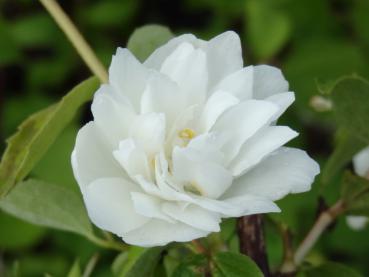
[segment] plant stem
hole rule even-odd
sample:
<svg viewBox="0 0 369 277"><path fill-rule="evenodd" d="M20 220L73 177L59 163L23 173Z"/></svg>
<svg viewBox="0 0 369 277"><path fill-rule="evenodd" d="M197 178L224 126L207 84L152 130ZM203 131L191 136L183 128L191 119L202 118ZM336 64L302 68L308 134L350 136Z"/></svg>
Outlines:
<svg viewBox="0 0 369 277"><path fill-rule="evenodd" d="M119 243L115 241L105 240L95 236L92 236L88 237L89 240L99 246L105 248L119 251L123 251L127 250L128 246L122 243Z"/></svg>
<svg viewBox="0 0 369 277"><path fill-rule="evenodd" d="M58 3L54 0L40 0L41 3L54 19L58 25L62 30L75 48L84 61L90 69L94 75L98 77L102 83L106 83L108 80L108 75L105 68L96 56L93 51L71 20L62 9Z"/></svg>
<svg viewBox="0 0 369 277"><path fill-rule="evenodd" d="M294 255L292 243L292 235L290 231L286 225L283 224L279 226L282 238L283 244L283 261L280 267L279 271L280 275L278 276L293 276L296 270L296 267L294 261Z"/></svg>
<svg viewBox="0 0 369 277"><path fill-rule="evenodd" d="M99 259L99 255L98 253L94 255L93 255L91 259L89 260L87 265L83 273L82 277L90 277L92 273L92 272L96 265Z"/></svg>
<svg viewBox="0 0 369 277"><path fill-rule="evenodd" d="M263 226L262 215L251 215L238 218L237 228L238 234L240 241L240 252L248 256L253 259L260 268L266 277L270 276L270 274L267 257L265 249L265 242L264 237Z"/></svg>
<svg viewBox="0 0 369 277"><path fill-rule="evenodd" d="M312 248L318 239L321 235L326 229L337 217L339 215L343 213L345 209L344 201L340 200L326 211L322 212L313 226L307 235L297 249L294 256L294 261L296 266L300 265L303 260L308 253Z"/></svg>

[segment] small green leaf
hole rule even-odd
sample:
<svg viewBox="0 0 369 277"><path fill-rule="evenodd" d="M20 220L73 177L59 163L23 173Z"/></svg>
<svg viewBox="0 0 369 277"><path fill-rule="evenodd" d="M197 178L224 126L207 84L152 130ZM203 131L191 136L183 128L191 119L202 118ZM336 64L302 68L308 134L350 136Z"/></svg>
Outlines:
<svg viewBox="0 0 369 277"><path fill-rule="evenodd" d="M329 183L332 179L345 165L351 161L353 156L366 146L366 144L355 136L349 131L346 129L342 128L336 131L336 145L333 152L330 156L326 164L322 173L322 179L323 183Z"/></svg>
<svg viewBox="0 0 369 277"><path fill-rule="evenodd" d="M369 181L366 179L348 172L346 172L342 182L341 191L341 195L346 205L346 209L347 213L355 215L364 215L369 216Z"/></svg>
<svg viewBox="0 0 369 277"><path fill-rule="evenodd" d="M369 144L369 82L359 77L347 77L337 82L336 86L332 89L331 94L336 118L340 126L345 128L353 135L360 139L367 144Z"/></svg>
<svg viewBox="0 0 369 277"><path fill-rule="evenodd" d="M157 264L160 258L161 253L164 249L163 247L145 248L137 247L133 246L129 249L128 253L124 253L118 256L113 264L113 269L115 276L124 277L146 277L152 275Z"/></svg>
<svg viewBox="0 0 369 277"><path fill-rule="evenodd" d="M256 0L252 0L246 2L246 26L247 30L246 35L247 36L252 50L258 60L265 60L272 57L286 44L291 32L291 23L288 17L274 5L271 1Z"/></svg>
<svg viewBox="0 0 369 277"><path fill-rule="evenodd" d="M92 229L83 203L78 194L63 187L37 180L32 179L19 183L5 198L0 201L0 208L6 212L12 215L34 224L53 228L77 233L89 237L93 236Z"/></svg>
<svg viewBox="0 0 369 277"><path fill-rule="evenodd" d="M81 273L80 265L78 260L76 260L70 270L67 276L68 277L80 277L82 276Z"/></svg>
<svg viewBox="0 0 369 277"><path fill-rule="evenodd" d="M302 276L307 277L315 277L319 276L330 277L362 277L362 275L349 267L345 265L333 262L327 262L319 266L315 267L314 267L305 271L303 271Z"/></svg>
<svg viewBox="0 0 369 277"><path fill-rule="evenodd" d="M228 252L222 252L217 254L214 258L214 262L215 266L214 276L221 277L237 277L241 276L246 277L262 277L263 274L255 263L247 256L241 254Z"/></svg>
<svg viewBox="0 0 369 277"><path fill-rule="evenodd" d="M172 277L200 277L204 275L203 273L206 266L206 258L204 255L198 254L200 255L194 255L189 257L179 264L173 272L171 276Z"/></svg>
<svg viewBox="0 0 369 277"><path fill-rule="evenodd" d="M8 146L2 158L0 166L0 198L5 196L14 186L17 183L27 176L27 175L46 152L49 147L73 118L81 105L90 100L97 88L99 83L97 79L93 77L81 83L74 88L56 104L53 105L32 115L21 124L17 133L12 136L8 141Z"/></svg>
<svg viewBox="0 0 369 277"><path fill-rule="evenodd" d="M154 25L146 25L142 27L136 29L130 37L127 44L127 48L142 62L148 58L151 53L157 48L161 46L171 39L173 36L172 32L165 26L158 25L152 24Z"/></svg>

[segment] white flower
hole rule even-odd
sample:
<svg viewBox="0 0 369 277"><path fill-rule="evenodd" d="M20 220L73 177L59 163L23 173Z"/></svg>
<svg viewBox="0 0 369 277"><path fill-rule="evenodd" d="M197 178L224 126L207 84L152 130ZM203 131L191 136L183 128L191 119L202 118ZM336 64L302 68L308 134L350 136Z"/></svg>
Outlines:
<svg viewBox="0 0 369 277"><path fill-rule="evenodd" d="M354 170L356 174L362 177L369 179L369 147L366 147L354 156L353 160ZM349 227L350 227L354 230L360 230L364 229L368 222L368 218L365 216L346 216L346 221Z"/></svg>
<svg viewBox="0 0 369 277"><path fill-rule="evenodd" d="M94 224L121 237L127 243L143 246L163 245L173 241L189 241L220 230L219 224L223 218L280 211L274 202L289 193L297 193L309 190L314 178L319 172L319 166L303 151L282 146L298 134L288 127L275 125L276 120L294 100L294 93L288 91L288 84L279 69L264 65L243 67L240 39L235 32L226 32L208 41L203 41L190 34L177 37L158 49L142 64L126 49L118 48L109 69L109 84L102 85L95 95L92 106L94 121L88 123L79 131L72 157L72 163L75 176L80 186L89 215Z"/></svg>

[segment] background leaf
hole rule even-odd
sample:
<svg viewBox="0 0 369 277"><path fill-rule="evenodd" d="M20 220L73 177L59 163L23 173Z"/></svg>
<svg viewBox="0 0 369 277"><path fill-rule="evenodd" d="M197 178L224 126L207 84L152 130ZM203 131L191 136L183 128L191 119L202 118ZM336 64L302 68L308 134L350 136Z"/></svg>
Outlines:
<svg viewBox="0 0 369 277"><path fill-rule="evenodd" d="M369 216L369 180L353 174L347 171L342 181L341 194L345 202L347 207L346 209L349 214L360 215L364 215Z"/></svg>
<svg viewBox="0 0 369 277"><path fill-rule="evenodd" d="M130 37L127 44L127 48L141 61L144 61L155 49L164 44L173 37L173 35L170 30L166 27L161 25L156 25L147 25L136 29Z"/></svg>
<svg viewBox="0 0 369 277"><path fill-rule="evenodd" d="M81 105L90 100L93 94L96 90L98 86L98 80L94 77L83 82L70 91L67 95L63 97L61 101L33 115L23 122L19 129L19 131L8 140L8 146L2 158L0 166L0 197L6 195L12 187L26 176L45 153L50 145L52 144L60 133L72 119Z"/></svg>
<svg viewBox="0 0 369 277"><path fill-rule="evenodd" d="M362 275L357 272L349 267L345 265L339 263L331 262L327 262L321 265L307 270L298 276L301 277L316 277L320 276L329 277L362 277Z"/></svg>
<svg viewBox="0 0 369 277"><path fill-rule="evenodd" d="M248 277L262 277L263 274L255 263L247 256L241 254L228 252L222 252L214 255L214 263L215 265L214 276L221 277L237 277L241 276Z"/></svg>
<svg viewBox="0 0 369 277"><path fill-rule="evenodd" d="M4 198L0 202L0 208L6 212L17 217L34 224L77 233L89 237L93 236L93 231L84 206L82 201L78 194L63 187L36 180L31 179L20 183Z"/></svg>

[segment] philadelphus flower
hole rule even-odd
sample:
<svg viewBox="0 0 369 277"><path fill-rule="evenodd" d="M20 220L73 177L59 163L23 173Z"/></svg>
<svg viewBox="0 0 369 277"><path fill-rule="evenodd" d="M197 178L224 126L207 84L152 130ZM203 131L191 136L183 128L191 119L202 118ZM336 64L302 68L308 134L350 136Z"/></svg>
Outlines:
<svg viewBox="0 0 369 277"><path fill-rule="evenodd" d="M101 86L96 93L91 107L94 118L79 131L72 157L74 173L80 187L89 216L94 224L121 237L127 243L146 247L166 244L173 241L185 242L219 231L221 219L247 215L280 211L274 202L289 193L297 193L309 190L314 178L319 172L319 166L303 151L282 146L298 134L286 126L276 126L276 120L294 100L294 93L288 91L288 84L278 68L263 65L243 67L240 39L235 32L226 32L208 41L201 40L190 34L177 37L155 50L145 62L141 63L126 49L118 48L109 69L109 83Z"/></svg>
<svg viewBox="0 0 369 277"><path fill-rule="evenodd" d="M353 160L354 170L356 174L369 180L369 147L366 147L354 156ZM368 217L364 216L347 216L346 219L348 225L354 230L360 230L364 229L367 224L368 220Z"/></svg>

